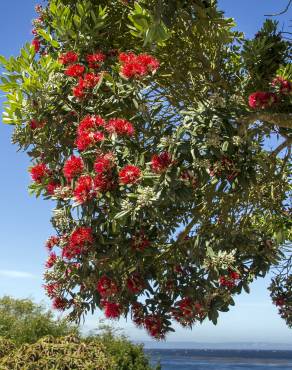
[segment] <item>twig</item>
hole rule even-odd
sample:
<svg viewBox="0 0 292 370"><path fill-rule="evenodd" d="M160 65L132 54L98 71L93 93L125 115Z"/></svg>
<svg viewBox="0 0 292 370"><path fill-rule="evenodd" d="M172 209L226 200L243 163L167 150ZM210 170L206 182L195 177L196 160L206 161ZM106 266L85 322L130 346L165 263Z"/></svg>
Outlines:
<svg viewBox="0 0 292 370"><path fill-rule="evenodd" d="M289 147L290 147L292 143L292 139L287 138L284 142L283 142L271 153L273 156L277 156L284 148Z"/></svg>
<svg viewBox="0 0 292 370"><path fill-rule="evenodd" d="M278 13L272 14L267 14L264 16L278 16L283 14L287 12L289 8L292 3L292 0L289 0L289 1L285 9L282 11Z"/></svg>

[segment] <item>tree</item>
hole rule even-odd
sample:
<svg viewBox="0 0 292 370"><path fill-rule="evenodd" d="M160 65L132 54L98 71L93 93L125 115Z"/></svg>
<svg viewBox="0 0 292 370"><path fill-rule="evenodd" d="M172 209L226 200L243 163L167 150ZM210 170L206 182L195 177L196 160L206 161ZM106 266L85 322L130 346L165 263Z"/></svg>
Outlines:
<svg viewBox="0 0 292 370"><path fill-rule="evenodd" d="M12 141L27 152L34 162L30 170L33 181L29 192L56 200L52 223L57 233L46 241L49 253L46 276L46 290L58 310L70 309L70 319L77 320L86 312L102 308L109 319L130 314L135 324L145 327L152 336L159 339L172 329L171 318L187 328L208 318L216 324L220 311L228 311L230 305L234 305L233 295L249 290L249 285L253 280L266 274L283 256L282 248L289 239L289 157L291 150L291 89L292 69L289 63L290 44L282 38L275 21L267 20L253 40L245 40L241 33L233 31L233 21L224 17L215 0L171 1L91 1L50 0L46 8L36 7L40 17L35 21L33 44L24 46L18 58L0 58L7 74L2 78L2 90L8 94L3 121L16 125ZM281 137L277 147L269 151L265 146L265 139L273 136ZM286 298L285 306L291 305L291 298Z"/></svg>
<svg viewBox="0 0 292 370"><path fill-rule="evenodd" d="M34 302L28 299L15 299L8 296L5 296L0 299L0 338L11 340L18 346L25 343L34 343L41 338L48 335L55 337L78 333L77 328L63 319L55 319L53 313L49 310L47 311L44 306L35 304ZM8 350L9 346L5 344L1 348Z"/></svg>

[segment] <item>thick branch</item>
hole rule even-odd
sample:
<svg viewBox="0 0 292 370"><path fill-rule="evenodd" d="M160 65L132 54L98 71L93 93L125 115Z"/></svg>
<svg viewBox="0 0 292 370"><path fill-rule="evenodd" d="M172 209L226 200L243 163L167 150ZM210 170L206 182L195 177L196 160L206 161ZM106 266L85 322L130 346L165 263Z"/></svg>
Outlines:
<svg viewBox="0 0 292 370"><path fill-rule="evenodd" d="M255 112L241 118L240 122L246 125L252 124L253 123L257 121L261 121L269 124L276 125L283 128L292 128L292 114L286 113L279 113L259 112Z"/></svg>

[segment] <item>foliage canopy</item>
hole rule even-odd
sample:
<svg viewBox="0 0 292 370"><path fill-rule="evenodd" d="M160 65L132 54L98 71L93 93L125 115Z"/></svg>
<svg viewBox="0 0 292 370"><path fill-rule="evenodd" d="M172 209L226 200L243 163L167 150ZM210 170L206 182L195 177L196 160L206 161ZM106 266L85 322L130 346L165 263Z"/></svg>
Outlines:
<svg viewBox="0 0 292 370"><path fill-rule="evenodd" d="M249 290L249 284L258 277L262 277L285 256L282 248L290 240L289 197L289 157L291 150L291 91L292 69L289 59L291 45L283 39L275 22L268 19L253 40L245 40L242 34L233 30L234 22L224 17L215 0L171 1L80 1L50 0L46 8L37 8L40 16L35 22L33 46L27 44L17 58L0 59L7 73L2 77L2 90L8 94L3 122L16 125L12 141L27 152L35 165L30 170L34 181L29 192L57 201L52 220L57 235L46 243L50 250L56 245L57 254L51 252L47 262L46 289L56 308L70 310L70 318L78 319L88 311L103 308L107 317L114 318L130 313L136 324L144 326L153 337L162 338L171 330L171 318L188 327L207 318L216 324L220 311L228 311L230 305L234 305L233 295ZM278 136L282 140L277 148L267 149L266 139ZM284 296L284 308L291 306L291 297Z"/></svg>

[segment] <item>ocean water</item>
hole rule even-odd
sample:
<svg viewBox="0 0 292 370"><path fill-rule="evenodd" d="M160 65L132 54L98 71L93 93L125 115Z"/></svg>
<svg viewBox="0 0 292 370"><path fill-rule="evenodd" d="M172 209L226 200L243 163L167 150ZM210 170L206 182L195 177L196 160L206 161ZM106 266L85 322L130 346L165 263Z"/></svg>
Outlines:
<svg viewBox="0 0 292 370"><path fill-rule="evenodd" d="M273 351L263 350L216 350L168 349L145 349L146 354L150 356L152 365L155 365L159 362L161 366L162 370L240 370L244 369L259 370L292 370L292 351L285 351L277 350Z"/></svg>

